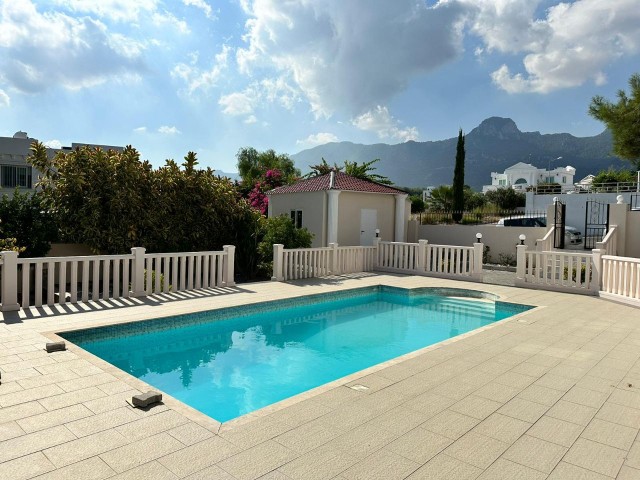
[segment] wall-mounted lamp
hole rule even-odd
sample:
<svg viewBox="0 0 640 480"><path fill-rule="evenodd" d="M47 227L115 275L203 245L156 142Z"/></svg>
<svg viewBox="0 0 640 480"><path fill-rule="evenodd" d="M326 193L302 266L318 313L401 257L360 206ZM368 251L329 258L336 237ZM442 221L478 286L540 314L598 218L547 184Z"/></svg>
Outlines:
<svg viewBox="0 0 640 480"><path fill-rule="evenodd" d="M476 235L477 244L478 243L480 243L483 235L481 234L483 233L478 232Z"/></svg>
<svg viewBox="0 0 640 480"><path fill-rule="evenodd" d="M380 235L380 229L375 229L375 235L377 239Z"/></svg>
<svg viewBox="0 0 640 480"><path fill-rule="evenodd" d="M521 234L519 235L520 245L524 245L524 244L526 237L524 234Z"/></svg>

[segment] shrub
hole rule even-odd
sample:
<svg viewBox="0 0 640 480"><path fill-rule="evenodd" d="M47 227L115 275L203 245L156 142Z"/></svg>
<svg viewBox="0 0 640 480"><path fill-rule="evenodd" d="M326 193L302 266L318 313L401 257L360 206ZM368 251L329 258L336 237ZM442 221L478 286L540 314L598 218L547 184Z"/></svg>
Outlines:
<svg viewBox="0 0 640 480"><path fill-rule="evenodd" d="M262 239L258 245L258 268L259 274L269 277L272 275L273 249L273 244L283 244L285 248L289 249L294 248L310 248L314 235L305 228L295 228L294 224L288 216L284 215L263 219L263 234Z"/></svg>

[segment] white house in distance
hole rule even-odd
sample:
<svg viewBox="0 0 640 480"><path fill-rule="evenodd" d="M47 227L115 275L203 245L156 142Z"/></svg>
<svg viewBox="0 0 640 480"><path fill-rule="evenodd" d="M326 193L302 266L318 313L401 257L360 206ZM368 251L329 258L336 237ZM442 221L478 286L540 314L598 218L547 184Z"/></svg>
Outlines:
<svg viewBox="0 0 640 480"><path fill-rule="evenodd" d="M32 191L37 181L38 171L28 164L26 160L30 153L31 144L38 140L28 137L26 132L18 131L11 137L0 137L0 196L4 194L12 196L16 188ZM72 147L63 147L59 149L47 148L48 155L52 156L59 151L70 151L81 146L99 147L104 150L113 150L122 151L123 147L77 143L72 143Z"/></svg>
<svg viewBox="0 0 640 480"><path fill-rule="evenodd" d="M505 173L491 172L492 184L483 186L483 193L496 190L499 188L513 188L514 190L523 191L529 186L535 186L542 183L555 183L561 185L563 192L566 188L573 187L573 179L576 171L574 167L569 166L556 168L551 170L541 169L527 163L520 162L504 170Z"/></svg>
<svg viewBox="0 0 640 480"><path fill-rule="evenodd" d="M291 217L298 228L304 227L314 234L312 247L324 247L331 243L347 246L354 245L372 245L377 232L384 241L405 241L411 205L406 192L392 187L350 176L341 172L331 172L326 174L302 180L290 185L279 187L266 193L269 199L268 212L269 217L285 214Z"/></svg>

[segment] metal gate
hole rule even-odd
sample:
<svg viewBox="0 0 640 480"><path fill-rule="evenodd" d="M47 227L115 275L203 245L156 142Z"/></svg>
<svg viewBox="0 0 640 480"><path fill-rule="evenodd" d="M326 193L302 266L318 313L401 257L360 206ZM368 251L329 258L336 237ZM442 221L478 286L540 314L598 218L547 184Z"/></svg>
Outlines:
<svg viewBox="0 0 640 480"><path fill-rule="evenodd" d="M584 250L596 248L596 243L602 240L608 230L609 218L609 205L593 200L588 200L586 203L586 212L584 238Z"/></svg>
<svg viewBox="0 0 640 480"><path fill-rule="evenodd" d="M554 204L554 249L564 249L565 245L565 225L566 205L557 199Z"/></svg>

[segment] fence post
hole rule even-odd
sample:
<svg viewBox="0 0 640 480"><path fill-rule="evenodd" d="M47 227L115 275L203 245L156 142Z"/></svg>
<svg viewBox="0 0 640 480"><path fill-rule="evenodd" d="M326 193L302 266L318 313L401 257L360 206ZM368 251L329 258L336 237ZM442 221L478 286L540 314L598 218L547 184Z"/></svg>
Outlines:
<svg viewBox="0 0 640 480"><path fill-rule="evenodd" d="M417 268L420 273L424 273L426 269L426 251L429 240L421 239L418 242L418 249Z"/></svg>
<svg viewBox="0 0 640 480"><path fill-rule="evenodd" d="M134 247L130 249L133 256L133 267L131 272L132 278L132 288L131 297L142 297L146 296L145 283L145 257L146 249L143 247ZM151 282L151 273L150 271L148 281Z"/></svg>
<svg viewBox="0 0 640 480"><path fill-rule="evenodd" d="M328 246L331 250L330 258L331 258L330 264L331 266L331 270L330 274L333 275L338 275L338 249L337 251L338 244L336 243L329 243Z"/></svg>
<svg viewBox="0 0 640 480"><path fill-rule="evenodd" d="M523 280L525 276L526 270L526 257L527 245L517 245L516 248L517 252L516 259L517 263L516 268L516 278Z"/></svg>
<svg viewBox="0 0 640 480"><path fill-rule="evenodd" d="M595 292L599 292L602 288L603 280L603 264L602 255L605 250L599 249L592 249L592 259L593 263L592 268L593 268L591 289Z"/></svg>
<svg viewBox="0 0 640 480"><path fill-rule="evenodd" d="M2 305L1 309L3 312L10 311L16 311L20 309L20 306L17 302L17 289L18 275L17 268L18 252L12 251L3 251L1 254L3 262L2 263L2 282L1 286L2 300Z"/></svg>
<svg viewBox="0 0 640 480"><path fill-rule="evenodd" d="M282 272L283 266L284 244L273 244L273 262L272 271L273 269L271 280L274 281L284 281L283 270Z"/></svg>
<svg viewBox="0 0 640 480"><path fill-rule="evenodd" d="M480 242L473 243L474 253L474 263L472 275L473 276L479 279L483 278L482 277L483 271L482 263L483 251L484 244Z"/></svg>
<svg viewBox="0 0 640 480"><path fill-rule="evenodd" d="M380 244L381 238L379 237L374 237L373 241L373 245L375 249L374 252L374 269L378 267L380 262L379 256L380 254Z"/></svg>
<svg viewBox="0 0 640 480"><path fill-rule="evenodd" d="M235 256L235 245L224 245L223 249L225 253L224 268L224 283L226 287L235 286L234 276Z"/></svg>

